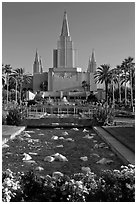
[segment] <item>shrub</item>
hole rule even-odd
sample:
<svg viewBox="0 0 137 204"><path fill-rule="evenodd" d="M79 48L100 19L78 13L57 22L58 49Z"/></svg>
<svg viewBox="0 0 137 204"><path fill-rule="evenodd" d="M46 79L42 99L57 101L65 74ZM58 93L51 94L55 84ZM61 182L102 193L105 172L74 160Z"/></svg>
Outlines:
<svg viewBox="0 0 137 204"><path fill-rule="evenodd" d="M7 112L2 110L2 125L6 125L7 116Z"/></svg>
<svg viewBox="0 0 137 204"><path fill-rule="evenodd" d="M93 118L95 125L102 125L100 126L107 124L113 124L114 120L115 113L113 105L112 107L108 106L104 105L106 106L97 106L95 111L93 115Z"/></svg>
<svg viewBox="0 0 137 204"><path fill-rule="evenodd" d="M135 200L135 168L134 166L129 164L128 166L121 166L121 170L107 170L103 171L101 176L98 180L98 186L95 192L91 191L89 193L86 201L107 202L134 202Z"/></svg>
<svg viewBox="0 0 137 204"><path fill-rule="evenodd" d="M7 125L16 125L17 126L21 124L21 118L22 120L21 114L18 108L12 108L14 109L10 109L7 116Z"/></svg>
<svg viewBox="0 0 137 204"><path fill-rule="evenodd" d="M94 123L95 121L96 125L100 125L99 124L103 125L105 122L107 118L107 111L104 107L100 106L98 107L96 107L96 109L93 115Z"/></svg>
<svg viewBox="0 0 137 204"><path fill-rule="evenodd" d="M107 170L103 171L100 177L91 172L87 173L89 174L77 173L71 176L70 177L66 175L62 176L52 176L48 175L44 177L39 177L35 175L33 171L21 174L21 172L19 177L14 175L9 169L8 173L3 172L3 176L2 180L3 184L2 193L2 201L21 202L19 201L28 202L135 202L135 167L129 164L128 166L122 166L120 170Z"/></svg>

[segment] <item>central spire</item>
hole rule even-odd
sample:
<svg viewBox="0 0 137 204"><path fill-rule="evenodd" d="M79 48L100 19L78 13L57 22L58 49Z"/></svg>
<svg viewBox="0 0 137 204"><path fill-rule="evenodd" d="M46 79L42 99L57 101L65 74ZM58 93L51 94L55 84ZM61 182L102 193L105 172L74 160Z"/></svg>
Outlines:
<svg viewBox="0 0 137 204"><path fill-rule="evenodd" d="M66 11L64 11L64 15L62 27L61 36L70 36L69 32L69 28L68 24L67 15Z"/></svg>
<svg viewBox="0 0 137 204"><path fill-rule="evenodd" d="M92 56L91 60L92 62L96 62L95 55L95 50L93 48L92 52Z"/></svg>
<svg viewBox="0 0 137 204"><path fill-rule="evenodd" d="M35 60L35 62L38 62L39 61L38 52L36 48Z"/></svg>

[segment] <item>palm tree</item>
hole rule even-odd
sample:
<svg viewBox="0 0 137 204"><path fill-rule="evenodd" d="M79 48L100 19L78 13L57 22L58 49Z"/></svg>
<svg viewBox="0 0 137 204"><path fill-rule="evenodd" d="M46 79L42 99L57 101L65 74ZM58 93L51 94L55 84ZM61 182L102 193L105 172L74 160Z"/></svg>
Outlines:
<svg viewBox="0 0 137 204"><path fill-rule="evenodd" d="M10 81L8 81L12 83L8 84L11 86L9 87L15 86L15 100L17 104L17 95L18 89L17 91L18 82L16 77L17 75L16 71L14 74L13 72L10 76ZM11 90L12 90L12 89L11 88Z"/></svg>
<svg viewBox="0 0 137 204"><path fill-rule="evenodd" d="M12 74L15 74L15 72L12 68L11 65L6 65L8 64L4 65L3 63L2 68L2 77L5 81L5 84L7 84L7 105L8 103L8 93L9 83L9 79Z"/></svg>
<svg viewBox="0 0 137 204"><path fill-rule="evenodd" d="M123 77L123 82L125 85L125 105L127 105L127 87L126 85L129 80L131 84L130 88L131 86L131 104L133 108L133 88L132 79L132 75L134 71L134 67L135 63L133 62L134 58L130 57L129 57L125 59L124 59L121 66L122 69L124 74Z"/></svg>
<svg viewBox="0 0 137 204"><path fill-rule="evenodd" d="M105 99L107 103L108 101L108 86L111 81L112 72L111 74L110 69L110 65L106 64L102 64L104 65L100 65L100 67L98 67L96 72L95 73L94 77L95 79L95 83L105 83Z"/></svg>
<svg viewBox="0 0 137 204"><path fill-rule="evenodd" d="M122 71L121 66L117 65L116 68L117 75L118 83L119 97L119 103L121 103L121 77Z"/></svg>
<svg viewBox="0 0 137 204"><path fill-rule="evenodd" d="M110 73L111 75L110 76L112 83L112 85L113 89L112 87L113 99L113 104L115 104L115 94L114 96L115 90L115 84L119 83L118 82L118 80L117 69L115 68L111 70Z"/></svg>
<svg viewBox="0 0 137 204"><path fill-rule="evenodd" d="M2 64L2 84L4 87L6 80L5 67L3 63Z"/></svg>
<svg viewBox="0 0 137 204"><path fill-rule="evenodd" d="M20 94L20 105L21 103L21 99L22 87L23 83L30 83L31 79L32 79L32 75L25 73L24 69L22 68L18 68L15 70L17 74L15 76L18 82L19 88L20 92L19 90Z"/></svg>

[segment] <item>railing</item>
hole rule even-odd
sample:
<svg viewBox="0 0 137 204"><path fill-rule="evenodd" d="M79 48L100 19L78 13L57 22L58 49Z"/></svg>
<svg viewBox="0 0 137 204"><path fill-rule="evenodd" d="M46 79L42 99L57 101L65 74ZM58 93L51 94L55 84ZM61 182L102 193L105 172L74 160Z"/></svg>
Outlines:
<svg viewBox="0 0 137 204"><path fill-rule="evenodd" d="M51 106L42 105L40 106L36 106L26 107L26 117L29 118L33 117L34 118L40 118L44 116L45 115L49 115L47 114L53 115L57 115L58 117L62 115L62 114L67 115L71 115L76 116L78 115L82 117L83 118L92 118L93 116L93 114L96 109L95 107L91 107L75 106L70 106L66 105L62 106L57 105Z"/></svg>

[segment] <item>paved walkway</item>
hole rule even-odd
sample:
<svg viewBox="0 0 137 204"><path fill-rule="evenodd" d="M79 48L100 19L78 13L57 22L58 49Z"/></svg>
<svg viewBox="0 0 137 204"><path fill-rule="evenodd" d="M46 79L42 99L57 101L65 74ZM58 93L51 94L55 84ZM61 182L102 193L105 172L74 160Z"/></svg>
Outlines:
<svg viewBox="0 0 137 204"><path fill-rule="evenodd" d="M135 153L133 152L124 145L121 143L107 132L102 128L100 127L93 127L94 131L109 145L110 145L111 149L120 157L125 164L132 163L130 164L135 164Z"/></svg>
<svg viewBox="0 0 137 204"><path fill-rule="evenodd" d="M17 135L19 134L24 130L25 130L26 127L24 126L14 126L2 125L2 145L6 143L8 140L13 138Z"/></svg>

